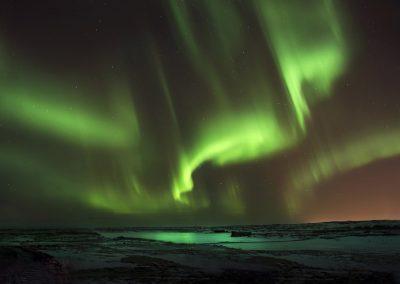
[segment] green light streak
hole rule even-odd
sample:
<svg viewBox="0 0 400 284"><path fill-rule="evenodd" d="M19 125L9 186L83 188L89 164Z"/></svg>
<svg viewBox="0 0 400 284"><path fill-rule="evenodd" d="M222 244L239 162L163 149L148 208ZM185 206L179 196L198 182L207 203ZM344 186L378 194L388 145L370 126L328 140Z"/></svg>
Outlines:
<svg viewBox="0 0 400 284"><path fill-rule="evenodd" d="M84 199L83 195L87 193L85 186L87 181L76 182L76 177L69 176L59 167L52 164L48 161L45 161L41 156L32 154L31 152L25 151L12 147L5 147L3 146L0 151L0 169L6 173L18 173L21 179L17 181L16 190L18 192L26 189L19 187L19 182L23 182L25 180L31 180L35 181L25 194L34 198L42 198L45 196L49 196L55 200L60 199L81 203Z"/></svg>
<svg viewBox="0 0 400 284"><path fill-rule="evenodd" d="M242 190L239 183L234 179L229 179L226 183L226 190L221 192L221 198L219 199L221 202L222 207L224 210L226 212L233 215L240 215L245 213L245 205L242 199L241 190L242 192Z"/></svg>
<svg viewBox="0 0 400 284"><path fill-rule="evenodd" d="M198 143L190 155L185 154L181 156L180 165L180 175L176 177L173 183L173 195L176 200L187 203L189 202L182 195L192 190L193 186L192 173L202 164L208 161L213 163L218 166L223 166L227 164L238 163L273 155L293 145L296 141L296 136L292 133L286 130L279 122L276 116L273 112L265 113L253 111L242 115L235 113L216 119L212 119L209 124L205 124L197 139Z"/></svg>
<svg viewBox="0 0 400 284"><path fill-rule="evenodd" d="M123 194L117 190L116 190L114 185L107 186L95 185L89 193L84 197L90 205L96 208L104 209L117 214L149 214L169 210L175 206L174 203L169 194L162 194L160 195L150 194L148 188L147 190L137 187L141 185L137 184Z"/></svg>
<svg viewBox="0 0 400 284"><path fill-rule="evenodd" d="M22 126L30 129L34 129L47 134L60 137L70 142L87 145L96 146L118 147L131 145L137 139L138 133L138 125L134 113L133 105L127 97L123 97L119 94L114 95L115 105L115 119L110 115L109 117L97 113L90 108L76 102L67 99L67 94L61 97L52 95L53 93L66 92L61 89L51 91L47 89L46 93L15 88L11 90L3 90L0 99L0 115L16 122Z"/></svg>
<svg viewBox="0 0 400 284"><path fill-rule="evenodd" d="M306 3L298 1L261 1L255 0L259 13L259 19L274 55L287 90L289 98L295 113L297 122L305 132L306 120L310 115L310 103L317 101L328 95L334 81L343 72L347 58L347 52L338 16L332 1L310 1ZM305 84L309 84L311 90L316 90L305 94L304 88Z"/></svg>
<svg viewBox="0 0 400 284"><path fill-rule="evenodd" d="M219 66L223 66L230 65L234 56L241 52L240 48L245 40L242 37L242 22L234 3L226 1L205 1L201 3L202 8L201 12L210 17L211 26L208 28L215 30L215 34L205 38L201 36L200 30L196 30L194 26L191 22L193 11L187 7L187 3L183 1L175 1L171 0L169 3L173 21L173 27L177 29L178 34L177 39L182 41L187 55L201 77L205 79L218 103L220 107L226 107L229 103L228 95L222 81L226 74L221 74ZM219 54L216 57L223 60L218 65L209 58L215 53ZM211 46L206 45L211 42Z"/></svg>
<svg viewBox="0 0 400 284"><path fill-rule="evenodd" d="M105 184L97 177L98 173L92 180L85 178L89 169L85 167L81 177L74 176L67 171L53 165L50 161L46 161L39 159L37 155L33 155L29 153L18 151L12 148L3 148L0 152L0 168L5 172L17 172L26 179L36 179L40 177L36 183L37 188L29 194L35 197L40 189L41 197L47 196L55 200L67 200L88 204L94 208L103 209L118 214L145 214L154 213L167 210L173 208L177 208L172 199L170 194L166 192L159 194L153 194L147 189L145 189L137 179L133 178L125 180L122 184L112 183Z"/></svg>
<svg viewBox="0 0 400 284"><path fill-rule="evenodd" d="M306 119L310 114L310 103L328 95L334 80L343 71L346 58L345 54L344 41L332 3L328 1L321 2L315 1L306 5L289 1L255 1L254 9L259 11L260 24L272 49L288 92L288 96L295 114L292 120L304 133L306 129ZM179 174L173 179L172 192L175 200L188 204L189 202L184 195L192 190L194 185L192 178L193 172L205 162L211 162L219 166L227 164L243 162L270 156L295 145L299 139L297 127L288 128L279 118L271 103L263 107L243 114L243 110L235 111L225 108L221 110L220 114L201 126L195 139L196 143L180 155ZM181 33L193 58L203 63L207 60L202 57L195 38L189 28L189 22L185 12L175 13ZM265 98L273 97L266 91L258 93L258 103ZM303 88L305 84L310 84L312 92L305 94ZM203 69L207 74L211 74L208 67ZM176 4L175 9L181 6ZM252 84L257 84L256 79ZM257 74L254 78L261 75Z"/></svg>
<svg viewBox="0 0 400 284"><path fill-rule="evenodd" d="M288 179L290 182L287 186L288 190L287 195L288 205L291 213L295 214L301 209L301 202L307 195L312 193L315 186L330 179L335 176L369 164L376 161L396 156L400 154L400 130L392 130L390 131L379 131L362 134L349 140L337 145L331 145L328 143L324 143L324 148L314 154L312 159L301 163L301 167L295 167Z"/></svg>

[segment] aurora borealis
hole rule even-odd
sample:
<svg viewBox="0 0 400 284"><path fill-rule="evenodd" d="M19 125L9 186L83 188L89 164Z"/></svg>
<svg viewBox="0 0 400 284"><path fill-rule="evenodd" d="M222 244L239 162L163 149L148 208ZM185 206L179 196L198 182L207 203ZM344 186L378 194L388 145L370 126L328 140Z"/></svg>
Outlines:
<svg viewBox="0 0 400 284"><path fill-rule="evenodd" d="M398 219L400 194L395 188L400 179L390 172L400 170L399 77L400 73L399 6L395 1L309 1L247 0L89 1L31 2L6 0L0 12L0 113L1 222L5 224L156 225L292 222L345 219ZM371 177L375 182L365 183Z"/></svg>

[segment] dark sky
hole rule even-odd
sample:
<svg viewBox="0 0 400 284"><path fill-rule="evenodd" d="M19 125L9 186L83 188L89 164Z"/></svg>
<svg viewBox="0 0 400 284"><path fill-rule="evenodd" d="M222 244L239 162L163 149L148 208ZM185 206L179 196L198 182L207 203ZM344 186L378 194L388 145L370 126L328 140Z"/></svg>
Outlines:
<svg viewBox="0 0 400 284"><path fill-rule="evenodd" d="M400 57L400 4L396 1L242 1L238 0L148 1L77 1L4 1L0 5L0 226L91 226L112 225L151 226L294 222L373 219L399 219L400 151Z"/></svg>

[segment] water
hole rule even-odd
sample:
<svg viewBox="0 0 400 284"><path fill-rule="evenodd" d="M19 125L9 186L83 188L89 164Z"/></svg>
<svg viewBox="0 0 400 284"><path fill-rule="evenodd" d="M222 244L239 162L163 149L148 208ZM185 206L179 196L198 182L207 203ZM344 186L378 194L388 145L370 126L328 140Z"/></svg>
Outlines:
<svg viewBox="0 0 400 284"><path fill-rule="evenodd" d="M307 250L311 251L315 250L322 251L345 251L350 252L386 253L390 252L395 253L400 253L400 236L387 236L383 237L377 236L360 237L354 236L350 236L346 237L341 237L330 239L315 238L302 240L300 239L296 240L278 239L268 239L264 242L244 243L228 243L223 245L232 248L248 250L260 250L283 251L296 251Z"/></svg>
<svg viewBox="0 0 400 284"><path fill-rule="evenodd" d="M102 235L109 238L122 237L138 238L154 240L159 241L176 243L183 244L213 244L236 243L261 242L266 242L266 238L256 237L236 237L232 238L230 233L221 233L199 232L192 232L170 231L122 231L120 232L101 232Z"/></svg>
<svg viewBox="0 0 400 284"><path fill-rule="evenodd" d="M329 239L316 238L308 239L299 239L284 237L267 238L254 236L250 237L231 237L230 233L223 233L201 232L195 231L191 232L173 231L157 231L149 230L147 231L130 231L108 232L101 232L102 235L109 238L124 237L137 238L182 244L217 244L236 249L253 250L281 250L285 251L308 250L339 251L370 252L374 252L378 253L391 251L400 253L400 236L385 236L384 238L379 236L355 236L341 237Z"/></svg>

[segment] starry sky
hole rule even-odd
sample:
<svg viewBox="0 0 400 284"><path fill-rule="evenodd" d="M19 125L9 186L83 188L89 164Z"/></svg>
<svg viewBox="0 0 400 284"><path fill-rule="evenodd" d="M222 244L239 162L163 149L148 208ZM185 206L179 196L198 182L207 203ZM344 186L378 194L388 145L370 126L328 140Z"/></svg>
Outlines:
<svg viewBox="0 0 400 284"><path fill-rule="evenodd" d="M83 0L53 1L3 0L0 7L0 226L144 226L247 224L307 222L339 220L400 219L400 56L400 6L397 1L261 0L179 0L113 1Z"/></svg>

